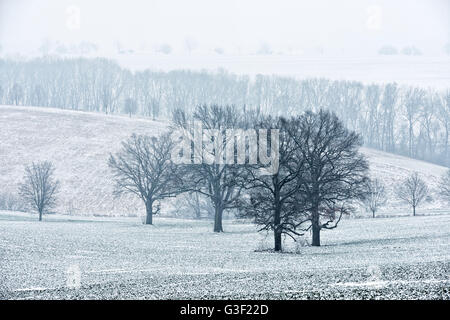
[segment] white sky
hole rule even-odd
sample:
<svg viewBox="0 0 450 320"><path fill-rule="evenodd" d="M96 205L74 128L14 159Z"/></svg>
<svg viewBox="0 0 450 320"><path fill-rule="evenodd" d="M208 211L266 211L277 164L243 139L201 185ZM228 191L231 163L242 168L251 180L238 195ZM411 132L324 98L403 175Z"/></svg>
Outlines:
<svg viewBox="0 0 450 320"><path fill-rule="evenodd" d="M134 0L0 0L0 43L5 51L28 52L37 49L45 38L69 44L85 40L99 44L102 48L112 48L117 41L136 50L145 45L149 47L167 42L176 50L182 50L186 38L194 39L198 46L198 50L211 50L215 47L221 47L230 52L247 52L256 50L262 43L268 43L275 51L293 49L304 49L322 46L328 52L338 53L342 52L362 55L374 52L383 44L392 44L400 48L405 45L416 45L426 54L439 54L444 44L450 41L450 0L310 0L306 1L292 0L150 0L143 1ZM79 9L79 25L76 18L74 7Z"/></svg>

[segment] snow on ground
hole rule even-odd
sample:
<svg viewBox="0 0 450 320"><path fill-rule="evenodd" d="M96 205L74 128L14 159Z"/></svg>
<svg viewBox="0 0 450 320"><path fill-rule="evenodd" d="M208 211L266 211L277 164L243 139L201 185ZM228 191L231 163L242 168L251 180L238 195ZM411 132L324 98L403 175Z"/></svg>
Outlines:
<svg viewBox="0 0 450 320"><path fill-rule="evenodd" d="M120 299L241 298L299 299L304 298L320 299L325 298L348 299L429 298L450 299L450 215L345 220L336 230L322 232L322 247L300 247L296 252L293 243L286 242L287 253L282 254L261 250L272 246L272 235L257 234L253 225L229 221L224 222L225 234L212 233L212 222L174 219L157 217L153 226L142 225L137 218L115 218L47 216L43 222L36 221L35 216L0 211L0 298L15 299L79 298L84 299L116 298Z"/></svg>
<svg viewBox="0 0 450 320"><path fill-rule="evenodd" d="M123 116L35 107L0 106L0 178L1 192L17 193L18 185L22 178L25 165L38 160L50 160L55 164L57 177L61 183L62 190L59 196L59 204L56 211L60 213L80 215L131 215L141 214L144 210L139 200L129 197L113 198L113 181L107 162L110 152L115 152L120 146L120 142L130 136L133 132L154 135L167 128L167 122L133 118ZM371 166L372 176L380 178L387 183L390 203L382 214L409 214L410 210L406 205L395 200L392 188L413 171L419 171L435 192L437 181L447 168L375 150L364 148L363 152L368 156ZM418 214L425 214L431 212L450 212L448 205L440 200L438 196L433 196L433 200L418 208Z"/></svg>
<svg viewBox="0 0 450 320"><path fill-rule="evenodd" d="M276 254L265 250L272 247L272 235L258 234L253 225L231 220L224 221L225 234L212 233L212 221L198 221L156 217L154 226L141 225L140 218L118 216L142 211L139 201L125 198L114 199L112 195L112 180L106 163L109 153L117 150L121 141L134 132L156 134L167 128L166 122L46 108L0 106L0 184L3 191L16 192L25 164L38 160L54 161L63 188L57 214L44 216L44 221L39 223L35 214L0 211L0 298L159 298L338 298L450 298L450 215L384 218L380 219L344 219L337 230L322 232L322 248L298 247L287 240L285 244L288 253ZM371 164L371 174L387 182L389 190L410 173L417 170L434 189L437 181L446 168L424 162L364 148ZM419 208L419 214L448 213L448 206L436 200ZM403 204L393 202L382 214L386 216L410 212ZM102 218L91 214L110 214L118 217ZM60 214L74 213L70 216Z"/></svg>

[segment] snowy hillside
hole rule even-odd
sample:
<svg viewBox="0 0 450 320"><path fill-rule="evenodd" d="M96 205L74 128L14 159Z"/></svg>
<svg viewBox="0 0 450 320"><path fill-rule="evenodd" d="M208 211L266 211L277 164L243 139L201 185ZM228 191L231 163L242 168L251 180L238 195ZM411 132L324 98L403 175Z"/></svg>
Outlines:
<svg viewBox="0 0 450 320"><path fill-rule="evenodd" d="M386 191L388 195L388 202L386 206L380 210L380 213L410 213L410 209L403 203L397 199L394 193L395 187L403 181L407 176L413 172L418 172L421 177L426 181L429 188L431 190L430 199L419 208L419 212L424 212L424 210L443 210L449 212L450 210L448 205L442 201L437 193L439 180L448 168L430 163L372 149L364 148L362 150L369 160L371 172L371 176L377 178L381 179L386 186Z"/></svg>
<svg viewBox="0 0 450 320"><path fill-rule="evenodd" d="M155 134L163 130L165 126L158 122L139 119L130 119L126 117L43 108L0 106L0 183L1 187L0 192L17 192L17 186L23 175L24 165L39 160L49 160L53 162L56 168L56 175L61 183L61 191L57 211L62 213L87 214L110 214L115 215L137 213L140 202L135 200L122 198L116 199L112 196L113 184L107 162L109 153L118 150L121 142L133 133Z"/></svg>
<svg viewBox="0 0 450 320"><path fill-rule="evenodd" d="M0 106L0 193L16 193L25 165L38 160L50 160L55 164L57 177L61 183L61 191L57 211L61 213L85 215L95 214L110 215L138 214L143 210L139 200L125 197L115 199L112 194L113 182L107 164L109 153L117 150L120 146L120 142L130 136L133 132L153 135L165 130L167 124L163 122L117 116L43 108L6 106ZM381 179L388 185L389 203L384 212L389 213L409 213L408 208L403 204L393 200L392 188L413 171L418 171L427 181L432 189L436 187L439 177L445 172L446 168L428 163L365 148L364 152L370 159L372 175ZM429 202L418 209L419 213L429 210L445 210L446 206L433 194L433 202Z"/></svg>
<svg viewBox="0 0 450 320"><path fill-rule="evenodd" d="M0 243L5 254L0 267L0 279L10 291L5 298L22 299L93 299L98 298L111 299L259 299L379 299L385 297L396 299L449 299L449 264L450 216L412 217L348 220L333 231L323 232L323 247L300 247L300 254L293 254L295 246L286 247L289 254L276 254L260 251L271 246L271 238L255 232L256 226L225 221L226 233L212 233L212 220L195 221L156 217L154 226L139 226L134 218L96 218L52 216L46 218L44 223L32 222L27 214L0 212ZM82 287L76 290L66 287L68 267L80 270Z"/></svg>

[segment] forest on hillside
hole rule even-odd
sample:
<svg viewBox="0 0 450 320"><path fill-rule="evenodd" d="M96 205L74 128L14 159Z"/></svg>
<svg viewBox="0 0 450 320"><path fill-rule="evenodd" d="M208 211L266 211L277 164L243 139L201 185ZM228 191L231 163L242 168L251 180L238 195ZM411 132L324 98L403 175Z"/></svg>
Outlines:
<svg viewBox="0 0 450 320"><path fill-rule="evenodd" d="M24 61L0 60L0 104L51 107L113 114L120 113L136 116L156 118L170 118L174 110L182 110L191 114L199 104L233 105L247 113L268 114L276 116L297 115L306 110L316 111L323 109L332 110L349 129L359 132L363 137L365 146L443 165L450 166L449 136L450 132L450 89L440 90L401 86L395 83L379 84L366 84L356 81L339 81L320 78L300 79L271 75L258 75L254 77L233 74L220 70L216 72L182 70L166 72L148 70L132 72L119 66L116 62L102 58L91 59L81 58L66 59L47 57Z"/></svg>

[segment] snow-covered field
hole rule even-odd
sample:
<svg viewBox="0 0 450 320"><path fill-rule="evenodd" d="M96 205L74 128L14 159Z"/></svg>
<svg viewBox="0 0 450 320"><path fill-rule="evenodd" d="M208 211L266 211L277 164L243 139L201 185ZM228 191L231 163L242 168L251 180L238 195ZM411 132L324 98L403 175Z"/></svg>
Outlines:
<svg viewBox="0 0 450 320"><path fill-rule="evenodd" d="M79 112L47 108L4 106L0 106L0 191L15 194L22 178L25 165L38 160L50 160L56 165L56 177L61 181L61 191L58 198L59 204L56 210L59 213L77 215L138 215L144 212L141 202L135 198L122 197L117 199L112 196L113 182L107 163L109 153L118 150L121 141L129 137L133 132L154 135L167 128L167 122L155 121L94 113ZM403 215L410 214L410 210L405 204L395 200L392 188L412 172L417 170L425 178L431 189L435 192L439 178L447 169L440 166L370 149L363 148L363 152L368 156L371 166L372 176L380 178L388 185L389 204L379 213L385 215L399 214ZM448 213L450 209L434 194L433 199L418 208L418 214L439 213ZM361 216L367 213L359 212Z"/></svg>
<svg viewBox="0 0 450 320"><path fill-rule="evenodd" d="M407 56L401 55L393 56L351 57L313 57L294 55L232 55L202 54L182 55L170 54L172 55L137 53L136 54L114 55L109 57L119 62L124 67L134 70L142 70L148 68L154 70L168 71L181 69L214 71L222 69L238 74L253 76L259 74L286 76L294 77L299 79L311 77L322 77L337 80L343 80L360 81L364 83L377 83L396 82L402 85L419 86L425 88L447 89L450 82L450 57L446 56L433 57L427 56Z"/></svg>
<svg viewBox="0 0 450 320"><path fill-rule="evenodd" d="M285 243L289 253L274 253L263 250L272 246L271 235L256 234L254 225L226 221L223 234L212 233L212 222L161 218L156 218L154 226L142 225L138 218L88 218L48 215L43 222L37 222L34 215L0 211L0 298L15 299L79 298L98 299L104 298L137 299L253 298L372 299L418 299L427 298L450 299L450 215L345 220L336 230L322 232L322 247L296 247L291 243Z"/></svg>
<svg viewBox="0 0 450 320"><path fill-rule="evenodd" d="M312 298L355 299L378 298L427 298L450 299L450 218L448 206L435 197L418 209L418 217L391 217L375 219L344 219L336 230L322 232L322 247L299 246L289 241L285 242L286 253L276 254L266 250L272 247L272 235L257 233L254 225L227 219L224 224L225 234L212 233L212 221L186 220L156 216L153 226L142 225L138 216L143 210L139 200L123 197L116 200L112 195L113 183L107 164L108 154L118 149L120 142L134 132L153 135L167 129L167 122L45 108L0 106L0 192L16 193L24 165L37 160L53 160L62 187L56 214L44 216L44 221L40 223L34 214L0 211L0 299L86 298L90 299L111 298L189 299L200 298ZM446 168L428 163L364 148L371 165L371 174L387 183L390 203L378 216L407 215L411 211L404 204L394 201L392 188L413 171L418 171L433 189ZM132 214L136 217L123 217Z"/></svg>

